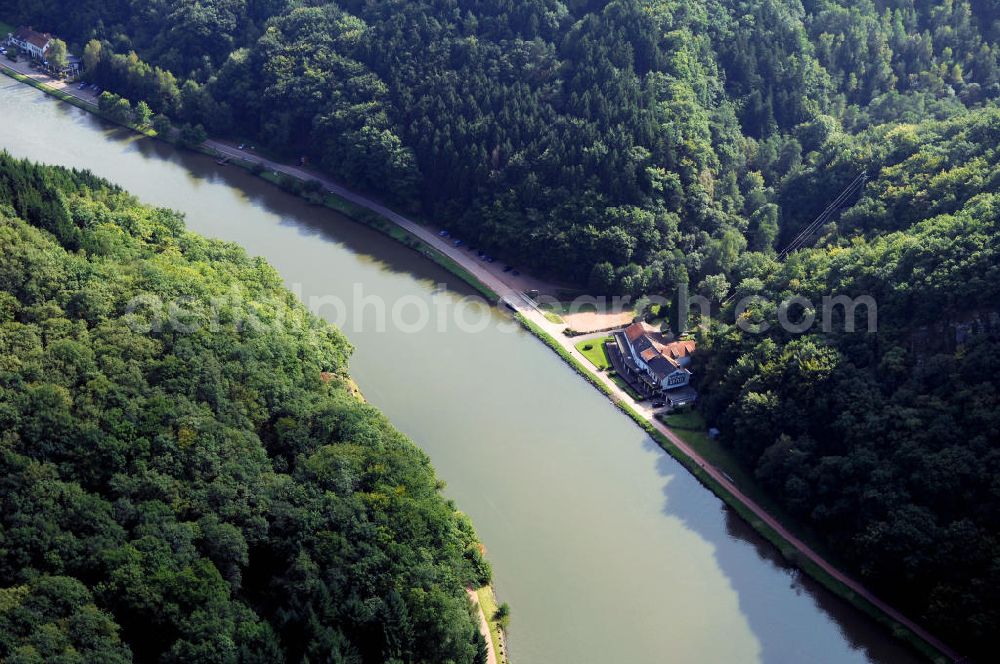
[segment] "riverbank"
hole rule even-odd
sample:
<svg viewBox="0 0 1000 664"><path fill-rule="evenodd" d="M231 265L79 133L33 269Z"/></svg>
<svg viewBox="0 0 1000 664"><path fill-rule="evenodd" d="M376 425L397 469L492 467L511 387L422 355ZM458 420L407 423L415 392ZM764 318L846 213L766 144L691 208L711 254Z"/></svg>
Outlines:
<svg viewBox="0 0 1000 664"><path fill-rule="evenodd" d="M477 598L482 609L485 613L493 645L499 664L509 664L505 627L500 622L497 618L498 605L494 587L490 585L482 587L477 590Z"/></svg>
<svg viewBox="0 0 1000 664"><path fill-rule="evenodd" d="M411 249L420 253L478 291L484 298L495 303L499 297L493 290L470 274L461 264L424 243L420 238L398 225L388 221L384 217L333 192L303 192L300 184L309 181L304 179L287 180L289 176L275 175L276 171L260 170L254 167L257 162L241 158L233 158L227 164L242 168L288 192L301 197L313 204L324 206L356 222L374 229L397 241ZM197 150L214 157L219 156L219 152L213 148L199 147Z"/></svg>
<svg viewBox="0 0 1000 664"><path fill-rule="evenodd" d="M542 331L542 336L551 338L553 343L556 347L560 346L558 340L560 331L556 329L543 318L539 321ZM517 305L524 310L526 318L530 320L535 321L538 313L526 307L522 302ZM488 273L482 277L485 278L489 278ZM473 260L473 267L477 267ZM569 357L574 357L571 353ZM661 445L666 444L661 441ZM667 450L673 453L670 449ZM716 492L718 494L717 489Z"/></svg>
<svg viewBox="0 0 1000 664"><path fill-rule="evenodd" d="M269 163L262 169L263 158L219 149L219 144L207 140L203 145L188 148L213 157L225 159L225 164L241 168L263 179L289 193L300 197L315 205L324 206L356 222L374 229L423 255L478 291L483 297L492 302L498 301L499 297L491 288L468 272L460 263L432 247L418 236L402 226L387 219L385 215L376 212L351 200L331 188L333 183L323 182L328 188L324 191L314 191L303 188L307 183L321 180L305 175L294 175L271 168L273 164ZM173 140L153 134L155 138L177 145Z"/></svg>
<svg viewBox="0 0 1000 664"><path fill-rule="evenodd" d="M477 589L467 588L467 593L471 602L475 605L479 615L480 630L487 643L488 653L487 664L510 664L507 655L503 631L495 617L497 606L493 587L488 585Z"/></svg>

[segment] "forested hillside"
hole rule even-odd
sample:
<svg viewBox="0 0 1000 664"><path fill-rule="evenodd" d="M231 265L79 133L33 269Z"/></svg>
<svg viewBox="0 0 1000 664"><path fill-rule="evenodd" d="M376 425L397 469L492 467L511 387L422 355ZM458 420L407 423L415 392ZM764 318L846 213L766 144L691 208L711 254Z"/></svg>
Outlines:
<svg viewBox="0 0 1000 664"><path fill-rule="evenodd" d="M512 261L602 291L639 295L718 275L702 289L715 292L744 248L768 250L780 237L788 210L773 193L833 134L852 133L875 124L955 115L1000 97L1000 7L995 0L931 2L920 0L710 0L695 3L678 0L517 0L343 0L336 2L277 0L0 0L0 16L59 32L86 51L87 77L180 123L200 123L216 134L246 137L294 159L301 157L346 181L423 212ZM820 190L811 196L832 199L837 191Z"/></svg>
<svg viewBox="0 0 1000 664"><path fill-rule="evenodd" d="M817 527L873 588L899 603L967 653L991 659L1000 617L1000 601L993 589L1000 587L1000 162L1000 111L993 110L949 120L875 129L828 146L814 165L789 183L787 195L805 196L861 157L875 165L879 174L860 201L826 232L822 247L793 253L782 265L772 258L748 253L737 268L737 293L765 298L746 313L752 321L767 321L773 326L766 334L749 334L718 322L703 336L699 366L706 415L724 431L724 440L791 511ZM819 321L809 334L790 334L775 323L775 303L793 296L808 297L820 317L823 296L871 296L877 304L877 331L867 332L868 309L862 305L855 313L856 332L847 332L844 309L837 307L830 333L821 333ZM806 313L796 306L793 321Z"/></svg>
<svg viewBox="0 0 1000 664"><path fill-rule="evenodd" d="M306 313L272 268L234 246L189 234L177 213L142 206L125 192L88 174L21 163L0 152L0 661L9 662L440 662L486 662L484 646L463 587L486 582L490 575L469 522L444 500L426 456L354 394L346 369L350 346L340 333ZM169 302L183 308L175 321L166 316Z"/></svg>

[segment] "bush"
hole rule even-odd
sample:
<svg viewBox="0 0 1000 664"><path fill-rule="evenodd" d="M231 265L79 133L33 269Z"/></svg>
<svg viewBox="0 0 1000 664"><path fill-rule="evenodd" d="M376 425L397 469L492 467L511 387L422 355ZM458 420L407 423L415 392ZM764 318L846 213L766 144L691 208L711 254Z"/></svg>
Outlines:
<svg viewBox="0 0 1000 664"><path fill-rule="evenodd" d="M129 100L111 92L105 91L98 97L98 107L101 113L113 121L123 124L128 124L132 119L133 111Z"/></svg>
<svg viewBox="0 0 1000 664"><path fill-rule="evenodd" d="M193 126L188 123L182 126L178 137L181 144L187 147L195 147L203 143L207 138L207 134L203 126L200 124Z"/></svg>
<svg viewBox="0 0 1000 664"><path fill-rule="evenodd" d="M493 618L504 631L508 628L510 621L510 606L505 602L500 604L494 613Z"/></svg>
<svg viewBox="0 0 1000 664"><path fill-rule="evenodd" d="M153 117L151 125L154 131L159 135L166 137L168 137L172 129L172 125L170 120L165 114L159 114Z"/></svg>
<svg viewBox="0 0 1000 664"><path fill-rule="evenodd" d="M301 194L303 191L304 183L298 179L283 173L279 173L277 177L277 183L279 187L289 192L296 194Z"/></svg>

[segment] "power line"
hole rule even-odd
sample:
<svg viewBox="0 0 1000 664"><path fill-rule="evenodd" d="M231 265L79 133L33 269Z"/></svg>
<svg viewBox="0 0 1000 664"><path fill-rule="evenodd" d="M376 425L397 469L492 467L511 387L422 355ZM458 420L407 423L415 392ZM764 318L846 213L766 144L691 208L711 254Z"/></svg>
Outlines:
<svg viewBox="0 0 1000 664"><path fill-rule="evenodd" d="M779 253L779 258L785 257L797 248L801 247L807 239L813 235L818 229L825 225L836 209L841 205L857 182L857 178L846 189L842 191L838 197L824 209L820 215L809 224L801 230L799 234Z"/></svg>
<svg viewBox="0 0 1000 664"><path fill-rule="evenodd" d="M833 216L853 195L859 192L867 182L868 178L867 171L864 171L851 182L826 209L779 253L779 260L785 258L791 253L803 247Z"/></svg>
<svg viewBox="0 0 1000 664"><path fill-rule="evenodd" d="M863 171L821 212L819 216L799 233L778 255L779 261L784 259L793 252L804 247L822 227L827 224L849 199L861 191L868 181L868 171ZM727 305L737 296L734 292L722 302L723 306Z"/></svg>

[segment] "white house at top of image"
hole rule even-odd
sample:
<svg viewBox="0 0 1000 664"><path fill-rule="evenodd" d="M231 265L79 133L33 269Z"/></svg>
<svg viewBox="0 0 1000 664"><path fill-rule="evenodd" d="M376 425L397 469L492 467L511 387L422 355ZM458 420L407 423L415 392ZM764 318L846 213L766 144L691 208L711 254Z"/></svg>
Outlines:
<svg viewBox="0 0 1000 664"><path fill-rule="evenodd" d="M8 36L9 43L30 54L32 58L40 59L44 58L44 54L48 49L52 39L50 34L37 32L30 27L21 26L13 33Z"/></svg>

